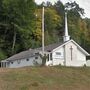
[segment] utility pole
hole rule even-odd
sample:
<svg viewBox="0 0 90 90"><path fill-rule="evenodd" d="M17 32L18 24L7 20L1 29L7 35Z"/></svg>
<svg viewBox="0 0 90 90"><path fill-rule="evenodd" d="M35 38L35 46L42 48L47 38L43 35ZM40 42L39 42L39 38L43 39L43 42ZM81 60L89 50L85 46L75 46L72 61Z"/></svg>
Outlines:
<svg viewBox="0 0 90 90"><path fill-rule="evenodd" d="M44 6L42 9L42 54L44 57Z"/></svg>

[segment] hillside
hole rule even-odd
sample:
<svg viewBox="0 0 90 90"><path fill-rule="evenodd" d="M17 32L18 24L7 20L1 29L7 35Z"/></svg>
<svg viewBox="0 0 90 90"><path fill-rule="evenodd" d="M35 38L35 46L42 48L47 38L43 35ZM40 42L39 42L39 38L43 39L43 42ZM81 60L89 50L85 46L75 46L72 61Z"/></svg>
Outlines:
<svg viewBox="0 0 90 90"><path fill-rule="evenodd" d="M59 67L30 67L15 69L0 69L0 90L90 90L90 68L85 67L83 68L71 68L61 67L57 66Z"/></svg>

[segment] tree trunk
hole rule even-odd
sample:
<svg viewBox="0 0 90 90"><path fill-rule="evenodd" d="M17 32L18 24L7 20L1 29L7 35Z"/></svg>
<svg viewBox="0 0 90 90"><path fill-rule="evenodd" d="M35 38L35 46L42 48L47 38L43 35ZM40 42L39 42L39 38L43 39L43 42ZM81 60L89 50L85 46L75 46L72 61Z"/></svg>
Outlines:
<svg viewBox="0 0 90 90"><path fill-rule="evenodd" d="M14 31L13 41L12 50L12 54L14 54L15 45L16 41L16 32Z"/></svg>

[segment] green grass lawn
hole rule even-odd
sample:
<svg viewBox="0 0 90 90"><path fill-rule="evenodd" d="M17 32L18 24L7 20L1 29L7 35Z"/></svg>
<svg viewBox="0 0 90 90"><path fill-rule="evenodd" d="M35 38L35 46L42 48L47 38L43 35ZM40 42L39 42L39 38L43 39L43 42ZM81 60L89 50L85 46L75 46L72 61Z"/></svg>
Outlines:
<svg viewBox="0 0 90 90"><path fill-rule="evenodd" d="M60 67L30 67L15 69L0 69L0 90L90 90L90 68L85 67L81 68L74 68L66 67L62 67L58 66Z"/></svg>

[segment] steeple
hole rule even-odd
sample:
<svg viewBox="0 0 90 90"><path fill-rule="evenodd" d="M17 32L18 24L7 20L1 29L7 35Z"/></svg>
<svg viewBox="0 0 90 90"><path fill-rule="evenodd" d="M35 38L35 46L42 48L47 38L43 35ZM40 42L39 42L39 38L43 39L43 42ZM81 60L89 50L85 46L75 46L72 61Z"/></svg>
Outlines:
<svg viewBox="0 0 90 90"><path fill-rule="evenodd" d="M64 43L65 42L69 40L70 40L70 36L68 35L68 31L67 18L67 12L65 12L65 32L63 38Z"/></svg>

